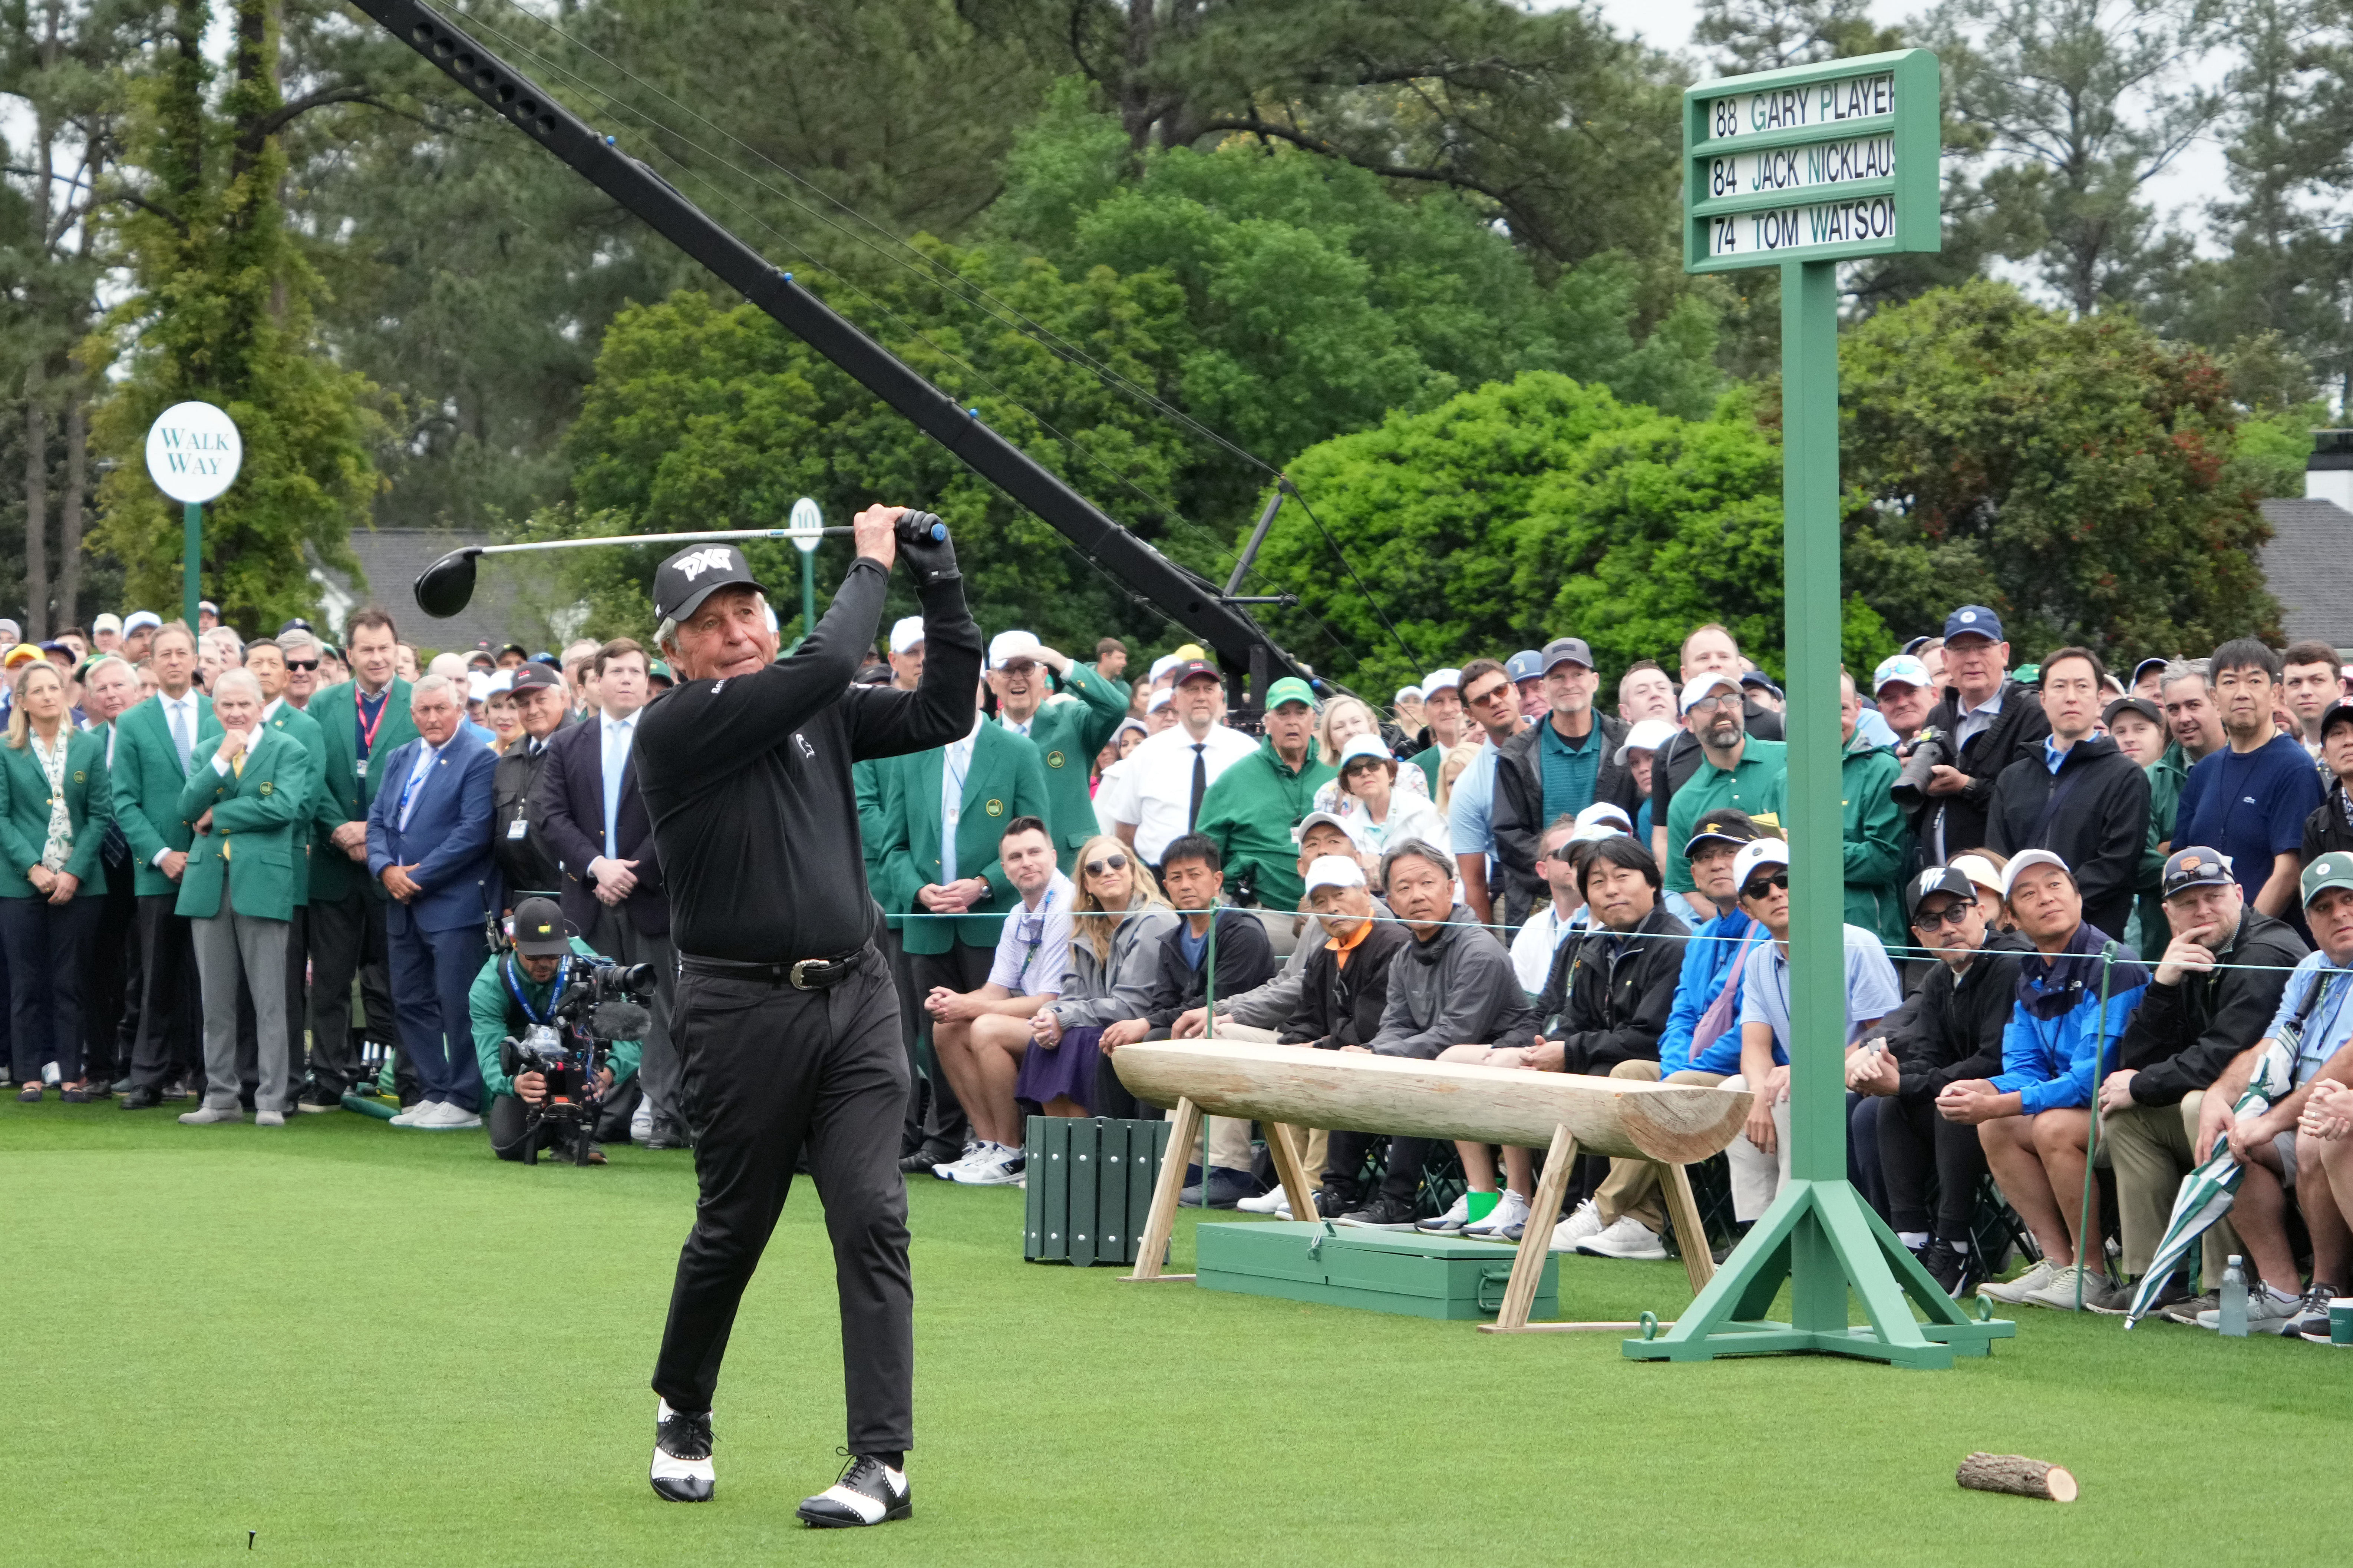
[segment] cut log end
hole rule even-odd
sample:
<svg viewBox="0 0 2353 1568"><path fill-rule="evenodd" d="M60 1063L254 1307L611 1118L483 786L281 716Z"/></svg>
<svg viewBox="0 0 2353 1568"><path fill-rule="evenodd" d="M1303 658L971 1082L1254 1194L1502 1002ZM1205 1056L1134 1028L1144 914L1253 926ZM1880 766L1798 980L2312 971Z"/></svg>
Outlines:
<svg viewBox="0 0 2353 1568"><path fill-rule="evenodd" d="M1957 1471L1957 1483L1966 1489L2036 1498L2063 1503L2076 1500L2079 1486L2072 1472L2060 1466L2021 1456L1977 1452L1968 1456Z"/></svg>

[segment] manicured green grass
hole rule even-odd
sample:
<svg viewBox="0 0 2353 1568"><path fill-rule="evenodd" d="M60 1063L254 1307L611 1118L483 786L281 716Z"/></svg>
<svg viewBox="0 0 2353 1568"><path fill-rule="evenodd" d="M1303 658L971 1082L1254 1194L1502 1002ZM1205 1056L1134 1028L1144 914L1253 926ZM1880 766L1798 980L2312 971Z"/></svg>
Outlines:
<svg viewBox="0 0 2353 1568"><path fill-rule="evenodd" d="M801 1531L792 1505L832 1480L843 1420L830 1265L814 1192L797 1190L738 1321L716 1409L721 1493L710 1507L663 1505L643 1481L654 1399L646 1385L693 1191L688 1154L617 1150L605 1169L500 1164L477 1134L406 1134L348 1114L302 1118L284 1131L179 1128L166 1115L0 1104L0 1310L12 1347L0 1462L14 1491L0 1560L26 1563L744 1563L822 1560L927 1563L1774 1563L2194 1561L2244 1549L2284 1562L2339 1559L2353 1428L2353 1353L2022 1310L2019 1338L1947 1373L1910 1373L1824 1358L1673 1366L1625 1362L1616 1335L1494 1337L1456 1325L1222 1294L1019 1261L1022 1194L920 1184L913 1194L918 1348L914 1521L856 1536ZM1562 1307L1575 1317L1670 1316L1689 1299L1680 1266L1568 1260ZM1972 1448L2029 1453L2074 1468L2084 1497L2071 1508L1958 1491L1952 1468Z"/></svg>

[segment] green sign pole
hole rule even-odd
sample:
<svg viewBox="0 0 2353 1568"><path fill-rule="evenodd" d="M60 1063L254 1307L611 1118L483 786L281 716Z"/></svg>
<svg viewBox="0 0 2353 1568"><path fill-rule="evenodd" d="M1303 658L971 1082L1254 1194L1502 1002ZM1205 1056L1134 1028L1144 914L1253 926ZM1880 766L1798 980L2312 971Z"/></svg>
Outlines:
<svg viewBox="0 0 2353 1568"><path fill-rule="evenodd" d="M184 621L193 635L198 624L198 606L201 596L201 551L204 507L201 501L188 501L184 505Z"/></svg>
<svg viewBox="0 0 2353 1568"><path fill-rule="evenodd" d="M1699 272L1779 265L1782 277L1785 580L1788 782L1783 818L1790 850L1790 1177L1732 1258L1663 1336L1625 1342L1628 1357L1682 1361L1774 1352L1825 1352L1917 1367L1950 1367L1955 1353L1986 1354L1989 1340L2015 1332L2011 1323L1971 1321L1847 1182L1844 1064L1845 1034L1840 685L1841 616L1836 264L1844 258L1937 247L1938 71L1933 54L1909 50L1704 84L1686 93L1686 267ZM1785 1280L1791 1293L1788 1321L1768 1319ZM1850 1327L1849 1291L1860 1300L1867 1323Z"/></svg>

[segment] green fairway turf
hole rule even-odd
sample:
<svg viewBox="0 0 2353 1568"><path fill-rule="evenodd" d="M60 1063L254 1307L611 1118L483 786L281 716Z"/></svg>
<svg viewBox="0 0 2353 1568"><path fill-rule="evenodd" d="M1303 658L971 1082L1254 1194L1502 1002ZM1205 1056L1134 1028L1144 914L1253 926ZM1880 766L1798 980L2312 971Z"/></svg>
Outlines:
<svg viewBox="0 0 2353 1568"><path fill-rule="evenodd" d="M644 1482L654 1399L646 1385L693 1191L689 1154L617 1150L602 1170L498 1163L479 1134L406 1133L348 1114L301 1118L286 1130L179 1127L165 1113L0 1104L0 1304L14 1346L0 1460L16 1496L0 1542L6 1563L747 1563L794 1561L995 1563L2188 1562L2239 1548L2284 1561L2342 1559L2353 1352L2020 1309L2020 1337L1943 1373L1819 1358L1673 1366L1625 1362L1616 1336L1488 1336L1467 1326L1221 1294L1019 1260L1022 1194L919 1182L912 1194L918 1350L914 1520L867 1534L806 1532L792 1506L833 1479L843 1420L830 1264L814 1191L798 1187L738 1321L715 1410L719 1498L703 1508L662 1504ZM1566 1316L1672 1315L1689 1298L1680 1265L1567 1259L1560 1276ZM1957 1490L1952 1469L1971 1448L2028 1453L2073 1468L2084 1500L2071 1508ZM1176 1237L1176 1267L1190 1267L1192 1218Z"/></svg>

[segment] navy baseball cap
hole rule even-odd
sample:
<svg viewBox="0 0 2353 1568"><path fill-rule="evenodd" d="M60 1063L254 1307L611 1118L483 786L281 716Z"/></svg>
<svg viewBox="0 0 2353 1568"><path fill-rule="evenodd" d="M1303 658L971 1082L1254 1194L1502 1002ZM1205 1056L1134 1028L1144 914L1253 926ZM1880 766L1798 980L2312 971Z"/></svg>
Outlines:
<svg viewBox="0 0 2353 1568"><path fill-rule="evenodd" d="M1544 667L1543 654L1535 650L1523 650L1511 656L1505 665L1507 676L1515 683L1542 677Z"/></svg>
<svg viewBox="0 0 2353 1568"><path fill-rule="evenodd" d="M2344 722L2353 722L2353 702L2340 699L2331 702L2324 711L2320 723L2319 732L2323 740L2327 738L2333 726Z"/></svg>
<svg viewBox="0 0 2353 1568"><path fill-rule="evenodd" d="M1984 637L1992 642L2005 641L2000 623L1992 609L1978 605L1963 605L1950 614L1945 623L1944 637L1948 643L1957 637L1966 635Z"/></svg>

